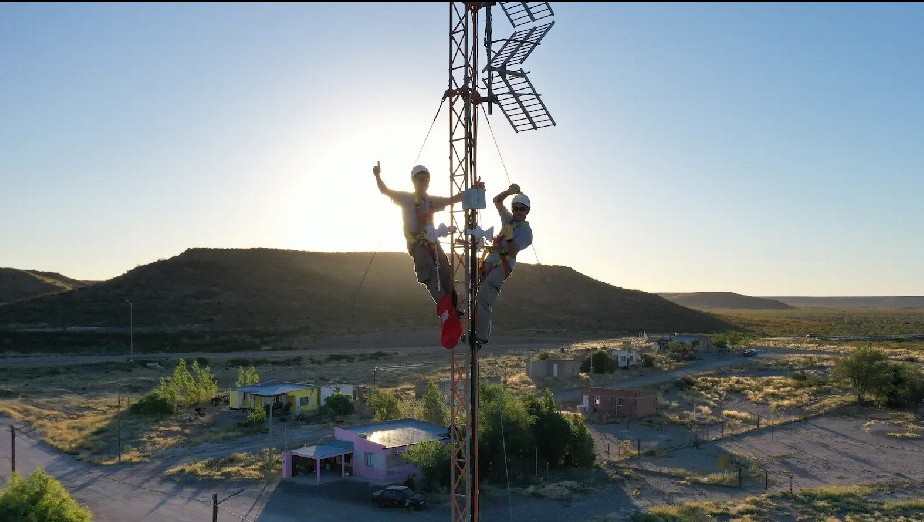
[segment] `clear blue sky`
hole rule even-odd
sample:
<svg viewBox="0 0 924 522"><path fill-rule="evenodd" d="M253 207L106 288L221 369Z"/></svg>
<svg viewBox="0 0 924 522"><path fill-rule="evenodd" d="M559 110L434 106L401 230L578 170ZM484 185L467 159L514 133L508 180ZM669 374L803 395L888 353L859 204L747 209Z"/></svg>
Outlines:
<svg viewBox="0 0 924 522"><path fill-rule="evenodd" d="M507 172L482 121L478 166L491 196L516 181L532 199L535 243L519 260L566 266L613 285L651 292L731 291L749 295L924 295L924 4L552 4L556 25L525 65L558 126L515 134L498 112L490 120ZM380 160L389 187L410 190L409 174L448 82L448 3L316 4L29 4L0 4L0 266L58 272L72 278L102 280L194 247L260 247L318 251L403 251L399 211L376 190L370 167ZM430 193L448 196L446 108L418 160L435 171ZM495 38L513 32L498 8L495 18ZM498 221L492 211L480 217L486 227Z"/></svg>

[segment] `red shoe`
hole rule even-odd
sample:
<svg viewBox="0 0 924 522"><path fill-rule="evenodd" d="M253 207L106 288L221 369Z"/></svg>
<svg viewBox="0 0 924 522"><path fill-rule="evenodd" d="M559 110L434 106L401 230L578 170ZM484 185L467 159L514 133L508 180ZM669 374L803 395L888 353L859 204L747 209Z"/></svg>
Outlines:
<svg viewBox="0 0 924 522"><path fill-rule="evenodd" d="M462 326L457 312L452 303L452 295L445 295L437 305L437 314L440 318L442 327L441 342L444 347L448 349L454 349L457 345L462 334Z"/></svg>

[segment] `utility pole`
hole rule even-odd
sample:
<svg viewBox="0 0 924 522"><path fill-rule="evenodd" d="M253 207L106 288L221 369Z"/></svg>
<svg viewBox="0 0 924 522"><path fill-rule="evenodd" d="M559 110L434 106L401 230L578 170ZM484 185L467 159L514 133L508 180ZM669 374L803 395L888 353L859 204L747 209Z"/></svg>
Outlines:
<svg viewBox="0 0 924 522"><path fill-rule="evenodd" d="M129 361L133 361L133 303L125 298L124 301L130 305L130 352Z"/></svg>
<svg viewBox="0 0 924 522"><path fill-rule="evenodd" d="M16 463L15 458L16 454L15 449L15 426L11 424L10 426L11 434L11 473L16 473Z"/></svg>

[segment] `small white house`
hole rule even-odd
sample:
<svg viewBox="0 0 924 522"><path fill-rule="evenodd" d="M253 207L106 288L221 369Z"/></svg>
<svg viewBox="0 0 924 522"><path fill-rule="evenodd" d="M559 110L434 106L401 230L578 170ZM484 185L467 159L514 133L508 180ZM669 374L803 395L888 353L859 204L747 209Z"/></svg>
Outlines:
<svg viewBox="0 0 924 522"><path fill-rule="evenodd" d="M348 384L335 384L333 385L324 385L320 386L320 404L324 405L326 399L332 395L337 394L347 395L355 400L354 391L354 385Z"/></svg>
<svg viewBox="0 0 924 522"><path fill-rule="evenodd" d="M639 365L639 354L637 350L633 349L618 349L616 350L611 350L610 355L616 362L618 368L627 368Z"/></svg>

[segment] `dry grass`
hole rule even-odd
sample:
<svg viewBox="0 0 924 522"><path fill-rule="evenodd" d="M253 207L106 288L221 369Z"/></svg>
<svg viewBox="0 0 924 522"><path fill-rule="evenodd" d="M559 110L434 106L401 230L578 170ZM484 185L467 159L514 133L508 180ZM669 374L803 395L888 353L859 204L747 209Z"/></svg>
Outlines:
<svg viewBox="0 0 924 522"><path fill-rule="evenodd" d="M588 482L568 481L555 482L557 483L533 485L528 486L524 489L524 493L534 497L547 498L557 500L568 500L575 496L575 495L595 490L596 486L592 483Z"/></svg>
<svg viewBox="0 0 924 522"><path fill-rule="evenodd" d="M885 520L899 522L924 521L924 498L905 498L897 500L876 500L876 496L885 492L902 495L904 490L913 490L918 486L898 483L887 483L874 485L838 486L797 490L793 496L786 492L747 497L740 500L724 500L708 502L693 502L667 506L657 506L628 519L637 522L691 521L726 520L740 522L775 522L781 520L812 521L824 521L845 520L852 522L880 522Z"/></svg>
<svg viewBox="0 0 924 522"><path fill-rule="evenodd" d="M184 475L202 479L229 480L261 480L270 475L279 471L281 466L278 454L266 447L261 453L236 453L228 457L200 460L168 469L165 474L169 476Z"/></svg>

